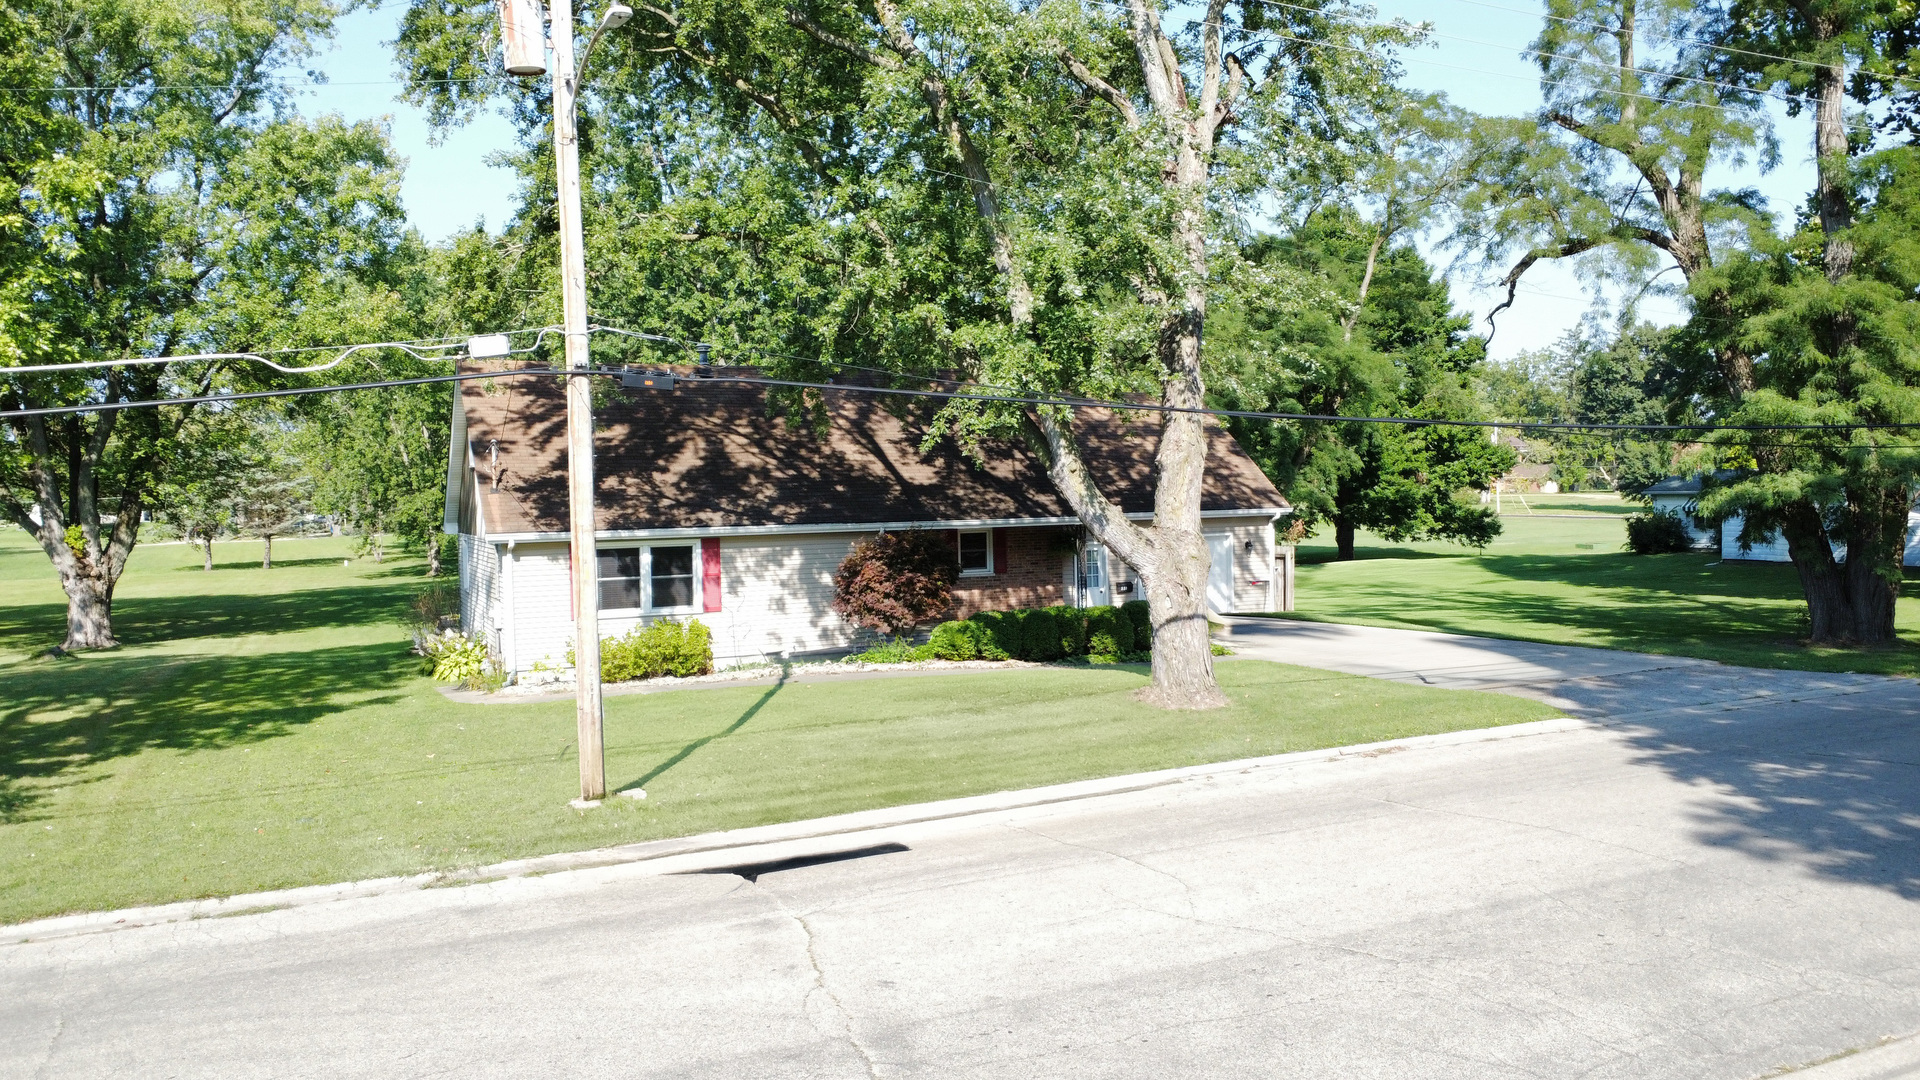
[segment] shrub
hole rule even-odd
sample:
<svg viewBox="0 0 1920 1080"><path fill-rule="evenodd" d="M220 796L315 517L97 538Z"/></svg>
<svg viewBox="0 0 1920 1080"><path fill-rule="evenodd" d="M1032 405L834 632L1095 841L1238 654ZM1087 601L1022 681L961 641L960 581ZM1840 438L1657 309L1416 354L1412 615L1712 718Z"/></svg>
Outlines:
<svg viewBox="0 0 1920 1080"><path fill-rule="evenodd" d="M917 658L913 655L916 650L901 638L895 638L847 658L849 662L883 664L904 663Z"/></svg>
<svg viewBox="0 0 1920 1080"><path fill-rule="evenodd" d="M833 609L854 624L891 635L904 633L939 616L952 606L952 588L958 577L958 560L943 531L911 530L887 533L858 544L836 570Z"/></svg>
<svg viewBox="0 0 1920 1080"><path fill-rule="evenodd" d="M982 658L996 660L1015 658L1024 659L1018 621L1012 612L996 611L983 611L974 615L969 621L981 628L979 639L979 653Z"/></svg>
<svg viewBox="0 0 1920 1080"><path fill-rule="evenodd" d="M710 629L697 619L683 623L667 618L634 629L620 638L601 641L601 675L604 682L617 682L666 676L685 677L710 673L714 669Z"/></svg>
<svg viewBox="0 0 1920 1080"><path fill-rule="evenodd" d="M1086 652L1090 655L1111 658L1121 657L1134 652L1134 636L1132 620L1115 607L1096 607L1086 610Z"/></svg>
<svg viewBox="0 0 1920 1080"><path fill-rule="evenodd" d="M1057 605L1046 609L1052 614L1055 621L1056 632L1059 636L1061 653L1065 657L1079 657L1087 654L1087 610L1063 605Z"/></svg>
<svg viewBox="0 0 1920 1080"><path fill-rule="evenodd" d="M1062 646L1062 637L1051 608L1019 609L1012 614L1019 624L1019 638L1022 648L1020 655L1022 659L1038 662L1048 662L1062 659L1065 655Z"/></svg>
<svg viewBox="0 0 1920 1080"><path fill-rule="evenodd" d="M1641 555L1685 552L1692 549L1694 540L1683 519L1677 514L1663 510L1630 515L1627 519L1627 547L1633 552Z"/></svg>
<svg viewBox="0 0 1920 1080"><path fill-rule="evenodd" d="M1151 648L1153 637L1149 603L1144 600L1132 600L1120 605L1120 611L1132 622L1134 646L1136 650L1145 651Z"/></svg>
<svg viewBox="0 0 1920 1080"><path fill-rule="evenodd" d="M987 641L989 636L984 625L969 621L950 621L939 625L932 633L926 647L934 657L945 660L956 661L972 660L981 657L981 645Z"/></svg>
<svg viewBox="0 0 1920 1080"><path fill-rule="evenodd" d="M469 637L456 631L442 633L422 632L415 636L415 651L424 658L433 679L440 682L459 683L484 676L487 672L489 655L485 641L478 637Z"/></svg>

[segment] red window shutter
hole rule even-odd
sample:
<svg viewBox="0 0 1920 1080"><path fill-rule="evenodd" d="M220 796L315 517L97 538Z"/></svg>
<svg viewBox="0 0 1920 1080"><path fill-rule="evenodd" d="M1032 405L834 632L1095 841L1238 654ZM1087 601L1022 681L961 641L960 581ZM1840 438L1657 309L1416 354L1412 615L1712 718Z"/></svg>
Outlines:
<svg viewBox="0 0 1920 1080"><path fill-rule="evenodd" d="M992 530L993 569L995 574L1004 574L1008 572L1009 562L1009 555L1008 530L997 528Z"/></svg>
<svg viewBox="0 0 1920 1080"><path fill-rule="evenodd" d="M721 544L720 538L706 538L701 541L702 557L703 608L704 612L716 612L721 610L722 602L720 548Z"/></svg>

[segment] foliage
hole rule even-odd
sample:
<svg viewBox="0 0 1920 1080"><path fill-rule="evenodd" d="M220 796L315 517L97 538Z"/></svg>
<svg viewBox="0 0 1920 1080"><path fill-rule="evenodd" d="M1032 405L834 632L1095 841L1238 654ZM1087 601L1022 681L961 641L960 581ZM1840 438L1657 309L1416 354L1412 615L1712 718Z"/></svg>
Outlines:
<svg viewBox="0 0 1920 1080"><path fill-rule="evenodd" d="M668 676L685 677L707 674L713 672L713 655L710 629L698 619L681 622L670 619L660 619L643 626L637 626L619 638L603 639L601 643L601 669L603 682L619 682Z"/></svg>
<svg viewBox="0 0 1920 1080"><path fill-rule="evenodd" d="M1525 420L1571 420L1599 424L1663 424L1683 417L1692 406L1678 354L1686 347L1677 331L1641 324L1628 326L1609 336L1584 328L1570 329L1551 348L1523 353L1501 364L1489 364L1475 374L1479 393L1492 417L1515 422L1514 430L1541 448L1528 451L1531 458L1552 461L1554 479L1568 492L1593 487L1633 493L1673 473L1675 448L1659 436L1528 429Z"/></svg>
<svg viewBox="0 0 1920 1080"><path fill-rule="evenodd" d="M404 246L397 161L381 123L299 118L282 75L321 45L346 5L329 0L214 7L191 0L24 0L9 4L0 26L0 67L8 71L0 196L0 365L273 349L360 338L362 327L385 323L397 304L391 272L395 252ZM0 511L37 535L69 595L69 647L110 646L112 587L136 541L140 520L191 441L194 405L9 421L0 449ZM192 360L96 372L43 373L0 382L0 407L49 406L259 388L292 380L255 364ZM84 551L76 558L59 540L71 524L83 529Z"/></svg>
<svg viewBox="0 0 1920 1080"><path fill-rule="evenodd" d="M483 675L488 668L489 652L484 638L478 635L469 636L457 630L448 630L443 632L416 632L414 651L426 659L426 667L432 678L439 682L458 683Z"/></svg>
<svg viewBox="0 0 1920 1080"><path fill-rule="evenodd" d="M1694 539L1685 521L1679 514L1668 511L1652 511L1628 516L1625 522L1627 537L1625 546L1635 554L1646 555L1679 553L1691 550L1694 545Z"/></svg>
<svg viewBox="0 0 1920 1080"><path fill-rule="evenodd" d="M921 529L887 533L858 543L836 570L833 609L856 625L898 635L937 617L952 606L952 589L958 577L958 560L946 534Z"/></svg>
<svg viewBox="0 0 1920 1080"><path fill-rule="evenodd" d="M1142 600L1133 600L1122 603L1118 609L1132 621L1134 646L1137 651L1147 651L1151 649L1153 637L1149 602Z"/></svg>
<svg viewBox="0 0 1920 1080"><path fill-rule="evenodd" d="M1328 208L1286 237L1265 237L1248 247L1247 258L1266 269L1325 282L1326 302L1291 307L1261 302L1254 291L1230 298L1222 307L1211 342L1215 401L1231 408L1356 416L1416 416L1467 420L1480 415L1469 378L1484 358L1483 342L1467 334L1467 319L1453 314L1446 284L1409 245L1374 252L1366 225L1350 211ZM1469 493L1487 488L1513 465L1513 453L1471 429L1340 422L1285 425L1233 419L1229 429L1293 503L1294 519L1313 529L1331 524L1348 547L1354 529L1369 528L1403 539L1444 538L1481 547L1499 532L1499 519ZM1373 263L1366 304L1347 327L1339 313Z"/></svg>
<svg viewBox="0 0 1920 1080"><path fill-rule="evenodd" d="M1007 655L996 648L988 629L983 623L969 620L945 622L935 627L926 646L935 658L952 661L961 661L979 659L1008 659Z"/></svg>
<svg viewBox="0 0 1920 1080"><path fill-rule="evenodd" d="M1114 607L1094 607L1085 610L1086 630L1086 651L1088 655L1100 658L1117 658L1135 653L1134 627L1131 617Z"/></svg>

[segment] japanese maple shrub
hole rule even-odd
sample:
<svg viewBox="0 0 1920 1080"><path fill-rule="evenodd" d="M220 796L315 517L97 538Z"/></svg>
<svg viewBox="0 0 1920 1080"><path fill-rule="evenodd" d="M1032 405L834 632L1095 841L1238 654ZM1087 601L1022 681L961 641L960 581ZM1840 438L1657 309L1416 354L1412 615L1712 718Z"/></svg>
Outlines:
<svg viewBox="0 0 1920 1080"><path fill-rule="evenodd" d="M958 576L958 557L945 534L922 530L886 533L858 544L836 570L833 609L854 624L891 635L902 634L947 612L953 604L953 588Z"/></svg>

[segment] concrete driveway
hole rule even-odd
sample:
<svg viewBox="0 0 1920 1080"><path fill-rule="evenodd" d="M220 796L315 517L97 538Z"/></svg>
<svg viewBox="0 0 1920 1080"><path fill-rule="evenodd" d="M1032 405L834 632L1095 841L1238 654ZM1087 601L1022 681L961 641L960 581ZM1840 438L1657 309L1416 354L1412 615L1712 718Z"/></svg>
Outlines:
<svg viewBox="0 0 1920 1080"><path fill-rule="evenodd" d="M738 851L0 947L0 1076L1186 1077L1653 1077L1746 1079L1825 1060L1920 1028L1920 690L1905 680L1761 673L1682 661L1345 628L1235 622L1231 640L1244 653L1444 685L1477 685L1554 700L1592 723L1538 725L1519 737L1426 745L1232 771L1159 788ZM1895 1076L1882 1051L1821 1067L1812 1075Z"/></svg>

